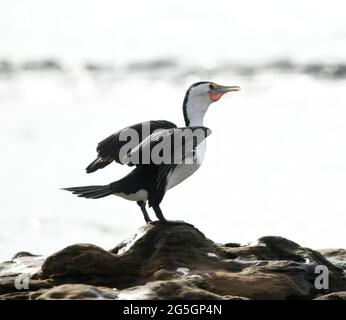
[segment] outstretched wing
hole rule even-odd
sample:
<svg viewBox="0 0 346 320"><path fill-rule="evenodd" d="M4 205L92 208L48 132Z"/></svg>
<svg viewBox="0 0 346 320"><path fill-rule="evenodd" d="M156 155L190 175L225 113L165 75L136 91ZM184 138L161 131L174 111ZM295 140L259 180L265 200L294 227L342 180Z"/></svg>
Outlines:
<svg viewBox="0 0 346 320"><path fill-rule="evenodd" d="M195 156L195 151L198 145L204 141L211 133L210 129L206 127L189 127L192 131L193 135L188 135L184 134L186 127L181 131L177 133L177 130L171 128L172 134L174 138L171 155L171 163L167 164L165 163L161 164L159 170L157 180L157 188L163 190L166 188L167 176L171 173L175 166L181 163L192 164L200 160Z"/></svg>
<svg viewBox="0 0 346 320"><path fill-rule="evenodd" d="M161 129L177 128L177 126L169 121L161 120L157 120L155 121L149 121L141 123L136 124L123 129L113 134L102 141L98 144L97 149L98 156L86 169L86 173L91 173L97 170L105 167L114 161L121 164L125 164L121 161L120 156L120 152L123 146L128 143L132 136L136 136L138 144L139 144L148 137L156 130ZM127 165L131 166L134 164L129 162L128 161Z"/></svg>
<svg viewBox="0 0 346 320"><path fill-rule="evenodd" d="M158 203L161 201L166 189L167 178L176 166L182 164L190 164L192 165L198 163L199 159L196 152L196 148L200 144L211 134L211 130L202 126L198 126L192 127L162 129L158 130L146 138L128 154L120 160L125 163L131 162L134 163L139 160L139 164L143 165L147 164L152 165L156 165L158 169L156 179L156 191L148 202L150 206L154 203ZM148 160L147 154L151 155L148 162L143 163L143 159Z"/></svg>
<svg viewBox="0 0 346 320"><path fill-rule="evenodd" d="M192 127L187 127L163 129L157 130L145 138L137 145L119 159L124 164L151 164L160 165L165 164L174 165L184 163L193 159L193 152L198 145L205 140L205 138L211 134L211 130L209 128L201 126L196 126Z"/></svg>

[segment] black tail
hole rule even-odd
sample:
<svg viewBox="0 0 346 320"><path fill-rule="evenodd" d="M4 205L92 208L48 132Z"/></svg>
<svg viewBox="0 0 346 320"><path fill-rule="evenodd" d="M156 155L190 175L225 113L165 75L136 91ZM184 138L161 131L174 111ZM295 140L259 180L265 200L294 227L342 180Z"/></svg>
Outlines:
<svg viewBox="0 0 346 320"><path fill-rule="evenodd" d="M99 185L95 186L76 187L66 188L61 189L63 190L69 191L74 194L78 195L78 197L90 198L91 199L96 199L108 196L112 194L113 192L110 185Z"/></svg>
<svg viewBox="0 0 346 320"><path fill-rule="evenodd" d="M86 169L87 174L88 173L91 173L103 168L110 164L113 160L109 161L110 160L105 160L101 158L97 157L92 163L90 163Z"/></svg>

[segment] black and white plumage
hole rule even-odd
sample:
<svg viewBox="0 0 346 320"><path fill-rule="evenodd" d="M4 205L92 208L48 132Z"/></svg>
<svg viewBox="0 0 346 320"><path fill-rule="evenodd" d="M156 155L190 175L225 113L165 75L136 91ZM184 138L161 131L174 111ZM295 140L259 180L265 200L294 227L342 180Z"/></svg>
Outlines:
<svg viewBox="0 0 346 320"><path fill-rule="evenodd" d="M88 174L103 168L113 162L136 167L130 173L118 181L105 185L65 188L63 189L69 191L81 197L95 199L102 198L110 195L114 195L136 202L140 207L147 223L151 221L146 210L146 204L152 207L157 217L161 222L166 221L160 208L160 204L166 192L194 173L200 166L204 156L205 139L212 132L203 125L204 116L210 104L218 100L227 92L241 90L236 86L221 86L211 82L198 82L189 87L185 96L183 106L183 112L186 126L178 128L175 124L165 120L149 121L133 125L123 129L106 138L98 144L97 149L98 157L85 169ZM169 143L171 151L168 163L141 162L133 163L131 156L136 156L141 159L139 155L147 151L151 152L156 146ZM138 142L125 157L121 152L122 149L128 141L124 140L123 136L134 132L138 134ZM180 139L185 129L198 134L200 139L189 141L183 138L181 143L177 145L171 142ZM182 156L177 162L177 154ZM143 132L143 127L149 128Z"/></svg>

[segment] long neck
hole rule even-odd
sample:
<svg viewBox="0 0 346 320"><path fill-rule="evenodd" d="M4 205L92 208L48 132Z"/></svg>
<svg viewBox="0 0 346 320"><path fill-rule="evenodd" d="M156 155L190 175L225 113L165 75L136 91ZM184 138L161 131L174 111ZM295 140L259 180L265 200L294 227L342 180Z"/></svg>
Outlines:
<svg viewBox="0 0 346 320"><path fill-rule="evenodd" d="M183 105L183 111L185 123L186 126L203 126L203 122L205 114L209 106L210 102L208 101L203 97L197 98L199 97L189 97L189 93L185 97Z"/></svg>

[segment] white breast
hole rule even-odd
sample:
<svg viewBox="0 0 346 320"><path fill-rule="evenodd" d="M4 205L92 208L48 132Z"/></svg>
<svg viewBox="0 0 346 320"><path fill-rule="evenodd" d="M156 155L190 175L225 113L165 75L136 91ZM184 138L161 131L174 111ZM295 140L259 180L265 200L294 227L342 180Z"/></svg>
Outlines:
<svg viewBox="0 0 346 320"><path fill-rule="evenodd" d="M168 180L166 188L166 190L168 190L174 187L183 181L190 176L196 171L197 171L200 166L200 163L199 165L195 164L183 164L181 165L177 165L170 174L167 178Z"/></svg>
<svg viewBox="0 0 346 320"><path fill-rule="evenodd" d="M167 182L166 191L174 187L186 179L199 169L202 163L204 157L205 149L205 141L198 146L194 155L191 154L190 158L197 160L197 163L189 164L189 161L187 160L187 164L181 164L176 166L170 173L167 178ZM190 163L192 162L194 161L190 161Z"/></svg>

